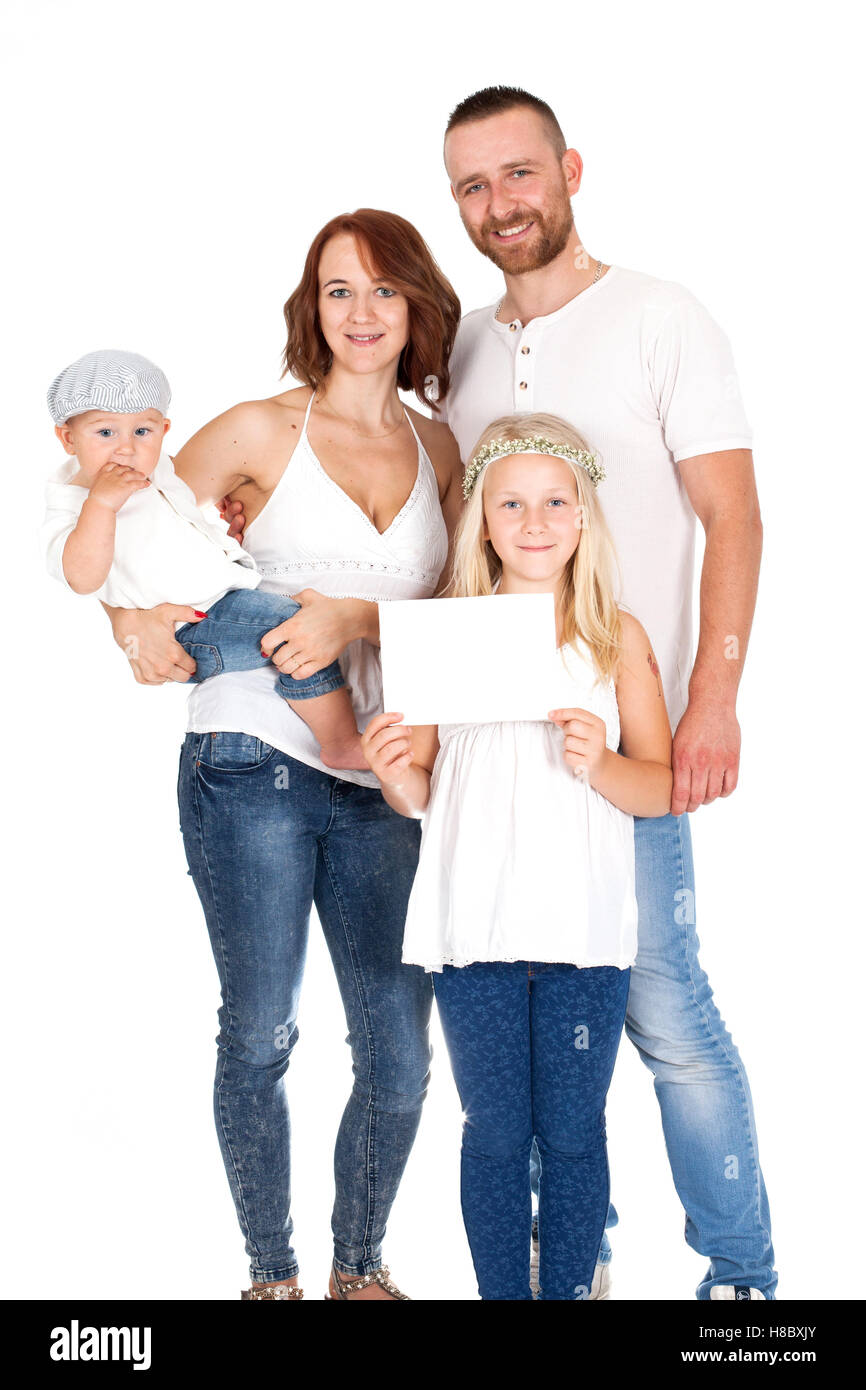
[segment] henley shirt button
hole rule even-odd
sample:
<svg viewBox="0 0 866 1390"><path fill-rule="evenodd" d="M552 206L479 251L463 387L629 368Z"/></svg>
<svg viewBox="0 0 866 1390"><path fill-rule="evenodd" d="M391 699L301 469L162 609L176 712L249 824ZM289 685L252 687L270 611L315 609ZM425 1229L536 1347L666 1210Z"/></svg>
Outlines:
<svg viewBox="0 0 866 1390"><path fill-rule="evenodd" d="M514 331L516 331L517 327L517 322L513 322L509 324L509 330L513 332Z"/></svg>
<svg viewBox="0 0 866 1390"><path fill-rule="evenodd" d="M521 349L521 353L524 355L528 355L530 352L530 348L524 345Z"/></svg>
<svg viewBox="0 0 866 1390"><path fill-rule="evenodd" d="M523 390L527 389L527 382L524 381L519 383L519 389Z"/></svg>

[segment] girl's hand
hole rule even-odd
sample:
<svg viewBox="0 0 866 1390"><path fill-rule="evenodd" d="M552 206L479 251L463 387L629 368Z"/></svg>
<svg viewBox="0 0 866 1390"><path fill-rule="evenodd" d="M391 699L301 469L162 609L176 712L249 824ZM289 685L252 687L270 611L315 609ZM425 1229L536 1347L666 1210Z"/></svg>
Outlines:
<svg viewBox="0 0 866 1390"><path fill-rule="evenodd" d="M564 756L566 764L573 769L574 775L588 780L591 784L604 758L606 750L606 725L604 720L585 709L573 708L549 711L549 719L560 727L565 735Z"/></svg>
<svg viewBox="0 0 866 1390"><path fill-rule="evenodd" d="M263 656L270 657L281 672L301 679L316 673L336 659L349 643L359 635L357 628L357 601L329 598L312 589L306 589L292 596L302 609L288 620L264 635L261 646Z"/></svg>
<svg viewBox="0 0 866 1390"><path fill-rule="evenodd" d="M175 622L195 622L206 616L190 607L165 603L149 610L135 610L105 607L111 620L115 640L127 656L137 683L160 685L169 681L186 682L196 669L196 663L174 639Z"/></svg>
<svg viewBox="0 0 866 1390"><path fill-rule="evenodd" d="M137 470L128 465L107 463L100 469L88 494L88 500L113 512L117 513L130 496L135 492L151 486L150 480Z"/></svg>
<svg viewBox="0 0 866 1390"><path fill-rule="evenodd" d="M402 713L386 713L377 716L369 723L361 736L362 749L371 769L384 786L399 786L413 760L411 744L411 728L402 724Z"/></svg>

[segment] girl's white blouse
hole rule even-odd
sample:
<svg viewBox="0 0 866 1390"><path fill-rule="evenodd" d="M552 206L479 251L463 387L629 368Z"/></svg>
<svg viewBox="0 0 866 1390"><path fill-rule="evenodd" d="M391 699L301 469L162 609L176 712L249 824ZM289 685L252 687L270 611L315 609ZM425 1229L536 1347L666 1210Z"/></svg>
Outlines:
<svg viewBox="0 0 866 1390"><path fill-rule="evenodd" d="M574 774L563 758L564 734L555 724L546 721L439 726L440 750L433 769L430 800L423 821L420 860L409 903L401 959L431 971L483 961L531 961L625 968L635 963L638 916L635 884L633 819ZM605 720L607 747L619 750L620 724L614 684L598 681L586 644L577 638L578 651L568 645L561 649L565 665L562 706L586 709Z"/></svg>

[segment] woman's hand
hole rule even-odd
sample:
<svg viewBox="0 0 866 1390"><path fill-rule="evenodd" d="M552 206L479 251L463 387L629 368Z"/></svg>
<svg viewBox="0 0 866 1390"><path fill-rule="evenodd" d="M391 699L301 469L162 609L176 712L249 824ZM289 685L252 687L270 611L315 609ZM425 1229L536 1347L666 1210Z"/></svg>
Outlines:
<svg viewBox="0 0 866 1390"><path fill-rule="evenodd" d="M412 729L402 724L402 713L386 713L377 716L369 723L361 736L362 749L371 769L384 787L398 787L413 761L411 737Z"/></svg>
<svg viewBox="0 0 866 1390"><path fill-rule="evenodd" d="M196 663L174 639L175 623L200 621L205 615L188 606L165 603L147 611L105 607L111 620L115 640L127 656L137 683L159 685L169 681L186 682L196 669Z"/></svg>
<svg viewBox="0 0 866 1390"><path fill-rule="evenodd" d="M565 735L564 754L565 763L573 769L574 775L589 780L590 786L604 759L606 751L606 724L601 718L584 709L570 708L550 711L548 718L560 727Z"/></svg>
<svg viewBox="0 0 866 1390"><path fill-rule="evenodd" d="M368 635L370 608L378 617L376 605L362 600L329 598L312 589L306 589L292 596L302 607L294 616L264 635L261 645L263 656L270 657L281 672L303 679L318 672L337 658L352 640Z"/></svg>

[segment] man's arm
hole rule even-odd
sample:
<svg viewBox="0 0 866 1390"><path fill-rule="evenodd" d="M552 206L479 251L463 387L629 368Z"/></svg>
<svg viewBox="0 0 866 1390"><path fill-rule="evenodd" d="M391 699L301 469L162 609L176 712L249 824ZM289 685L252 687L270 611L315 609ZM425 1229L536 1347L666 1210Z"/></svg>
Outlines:
<svg viewBox="0 0 866 1390"><path fill-rule="evenodd" d="M700 628L697 654L689 683L689 703L674 735L673 754L674 783L671 810L675 816L729 794L736 788L740 753L740 732L735 709L756 602L763 535L751 450L736 449L682 459L678 466L691 503L705 530L705 549L700 582Z"/></svg>

